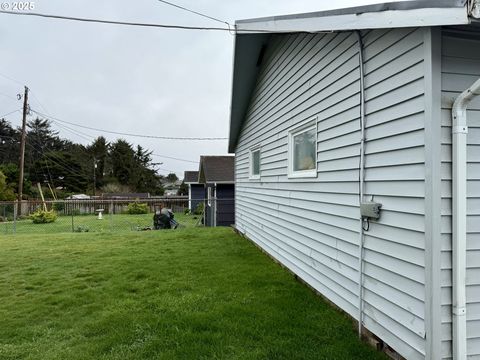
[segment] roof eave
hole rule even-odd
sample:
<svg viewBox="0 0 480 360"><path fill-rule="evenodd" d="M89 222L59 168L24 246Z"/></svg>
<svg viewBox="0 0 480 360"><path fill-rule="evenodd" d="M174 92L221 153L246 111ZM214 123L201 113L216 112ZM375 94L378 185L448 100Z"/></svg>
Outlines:
<svg viewBox="0 0 480 360"><path fill-rule="evenodd" d="M387 28L444 26L470 24L470 19L465 0L419 0L371 5L360 7L320 12L236 21L236 27L237 33L235 39L232 91L230 115L230 125L228 150L231 154L235 152L243 121L246 115L250 98L254 88L258 66L255 66L262 47L267 42L270 35L277 33L312 32L325 32Z"/></svg>
<svg viewBox="0 0 480 360"><path fill-rule="evenodd" d="M313 16L310 13L296 16L274 17L270 18L236 21L237 33L242 34L246 34L270 32L278 33L301 32L324 32L369 29L437 26L460 25L469 24L468 9L464 6L459 7L439 7L417 8L406 10L389 10L377 12L368 12L337 14L322 16Z"/></svg>

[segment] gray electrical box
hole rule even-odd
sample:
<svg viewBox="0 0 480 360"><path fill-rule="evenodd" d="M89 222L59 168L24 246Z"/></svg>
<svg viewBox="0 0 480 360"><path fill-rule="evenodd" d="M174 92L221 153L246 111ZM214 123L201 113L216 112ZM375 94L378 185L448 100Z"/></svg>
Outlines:
<svg viewBox="0 0 480 360"><path fill-rule="evenodd" d="M380 212L382 205L382 204L370 201L366 201L368 202L362 202L360 208L362 218L379 219L380 217Z"/></svg>

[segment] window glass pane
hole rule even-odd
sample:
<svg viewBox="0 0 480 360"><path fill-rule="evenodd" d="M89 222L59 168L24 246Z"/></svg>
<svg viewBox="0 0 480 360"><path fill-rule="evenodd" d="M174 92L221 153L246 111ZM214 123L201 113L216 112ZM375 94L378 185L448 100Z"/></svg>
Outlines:
<svg viewBox="0 0 480 360"><path fill-rule="evenodd" d="M259 175L260 173L260 152L259 150L255 150L257 151L252 152L252 175Z"/></svg>
<svg viewBox="0 0 480 360"><path fill-rule="evenodd" d="M298 171L311 170L316 168L315 161L316 163L316 132L315 127L309 130L301 133L297 135L293 136L293 150L294 154L293 165L293 170Z"/></svg>

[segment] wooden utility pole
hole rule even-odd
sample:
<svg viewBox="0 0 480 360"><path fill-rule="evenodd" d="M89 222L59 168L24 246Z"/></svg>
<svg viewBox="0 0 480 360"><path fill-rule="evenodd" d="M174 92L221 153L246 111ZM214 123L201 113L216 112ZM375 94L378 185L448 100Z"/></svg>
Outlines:
<svg viewBox="0 0 480 360"><path fill-rule="evenodd" d="M21 204L23 196L24 169L25 154L26 134L26 119L28 111L28 96L29 90L27 86L25 86L24 100L23 109L22 128L20 148L20 160L19 171L18 194L18 199Z"/></svg>

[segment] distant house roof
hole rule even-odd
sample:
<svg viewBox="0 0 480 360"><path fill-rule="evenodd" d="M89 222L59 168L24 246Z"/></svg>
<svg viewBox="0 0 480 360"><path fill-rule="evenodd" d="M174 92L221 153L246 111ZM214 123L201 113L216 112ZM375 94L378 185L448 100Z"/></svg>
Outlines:
<svg viewBox="0 0 480 360"><path fill-rule="evenodd" d="M184 181L186 184L197 183L198 183L199 172L197 171L185 171L184 174Z"/></svg>
<svg viewBox="0 0 480 360"><path fill-rule="evenodd" d="M199 183L234 183L234 156L201 156L200 160L199 179Z"/></svg>
<svg viewBox="0 0 480 360"><path fill-rule="evenodd" d="M178 180L174 182L167 182L163 184L164 189L177 189L181 186L182 182L183 181Z"/></svg>
<svg viewBox="0 0 480 360"><path fill-rule="evenodd" d="M87 200L91 198L89 195L83 194L74 194L66 198L68 200Z"/></svg>
<svg viewBox="0 0 480 360"><path fill-rule="evenodd" d="M234 153L249 103L261 66L263 55L272 35L279 34L305 32L315 33L322 32L389 28L438 26L476 24L474 20L480 16L480 6L475 2L475 6L466 6L470 3L466 0L415 0L411 1L400 1L308 13L242 20L236 21L236 27L233 74L233 84L231 101L229 145L229 152Z"/></svg>
<svg viewBox="0 0 480 360"><path fill-rule="evenodd" d="M177 189L166 189L164 193L164 196L176 196L178 191Z"/></svg>
<svg viewBox="0 0 480 360"><path fill-rule="evenodd" d="M102 196L103 198L118 199L139 199L150 198L150 193L103 193Z"/></svg>

